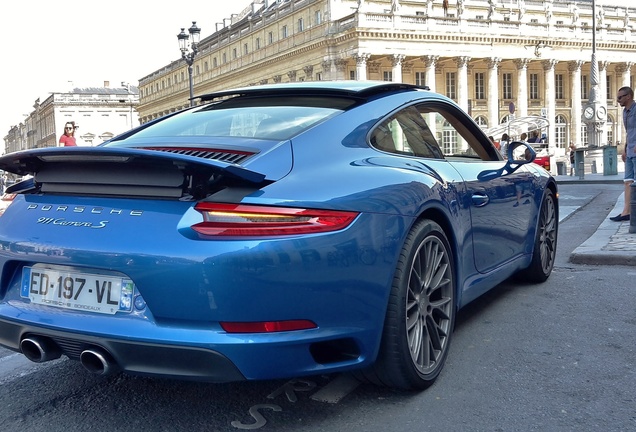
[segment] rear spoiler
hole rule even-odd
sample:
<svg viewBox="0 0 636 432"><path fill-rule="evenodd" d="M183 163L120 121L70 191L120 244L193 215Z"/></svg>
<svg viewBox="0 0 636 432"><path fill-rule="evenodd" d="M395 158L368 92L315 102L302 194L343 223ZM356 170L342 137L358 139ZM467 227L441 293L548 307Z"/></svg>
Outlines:
<svg viewBox="0 0 636 432"><path fill-rule="evenodd" d="M192 174L196 173L204 175L220 175L227 176L257 184L263 182L265 175L244 168L235 164L215 160L203 159L191 156L145 149L140 149L104 147L52 147L21 151L8 154L0 157L0 169L20 175L35 175L44 170L57 165L95 166L100 164L119 165L132 169L143 165L158 166L173 166L184 172Z"/></svg>
<svg viewBox="0 0 636 432"><path fill-rule="evenodd" d="M208 186L213 183L240 184L250 187L254 187L265 182L265 175L231 163L162 151L142 149L98 147L56 147L30 150L13 153L0 157L0 169L23 176L34 175L32 179L13 185L8 191L19 193L38 190L42 192L79 194L95 194L115 196L139 196L169 198L180 198L186 189L191 195L204 196L209 193Z"/></svg>

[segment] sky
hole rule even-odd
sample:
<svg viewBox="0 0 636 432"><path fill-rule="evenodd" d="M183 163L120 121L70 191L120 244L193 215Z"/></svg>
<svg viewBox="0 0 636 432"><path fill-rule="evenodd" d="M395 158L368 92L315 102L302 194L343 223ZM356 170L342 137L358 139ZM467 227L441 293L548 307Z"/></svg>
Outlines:
<svg viewBox="0 0 636 432"><path fill-rule="evenodd" d="M213 34L217 22L243 11L252 0L192 0L177 2L163 2L155 0L111 0L99 2L80 0L18 0L5 2L0 7L0 57L2 61L2 76L0 80L0 136L5 136L12 126L19 125L32 110L36 99L43 101L53 92L63 92L75 87L103 87L105 81L109 81L111 87L120 87L122 81L136 86L140 79L181 57L176 36L183 26L187 30L194 20L202 30L201 39Z"/></svg>

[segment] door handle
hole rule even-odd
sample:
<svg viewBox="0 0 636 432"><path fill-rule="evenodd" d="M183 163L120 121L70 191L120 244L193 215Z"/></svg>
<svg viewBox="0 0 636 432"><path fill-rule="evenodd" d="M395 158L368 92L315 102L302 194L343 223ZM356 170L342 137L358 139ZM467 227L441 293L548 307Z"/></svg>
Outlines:
<svg viewBox="0 0 636 432"><path fill-rule="evenodd" d="M473 195L472 196L472 201L474 206L478 207L482 207L489 203L489 198L487 195L475 194Z"/></svg>

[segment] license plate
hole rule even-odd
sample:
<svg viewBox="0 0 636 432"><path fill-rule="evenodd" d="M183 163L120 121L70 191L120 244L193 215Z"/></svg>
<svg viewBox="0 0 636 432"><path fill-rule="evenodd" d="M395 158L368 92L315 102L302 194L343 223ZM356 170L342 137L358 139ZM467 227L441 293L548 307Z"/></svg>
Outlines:
<svg viewBox="0 0 636 432"><path fill-rule="evenodd" d="M133 282L129 279L104 275L60 270L34 266L23 268L21 290L21 297L30 299L32 303L45 305L68 309L86 311L104 314L114 314L118 312L130 312L132 308L132 299L134 288Z"/></svg>

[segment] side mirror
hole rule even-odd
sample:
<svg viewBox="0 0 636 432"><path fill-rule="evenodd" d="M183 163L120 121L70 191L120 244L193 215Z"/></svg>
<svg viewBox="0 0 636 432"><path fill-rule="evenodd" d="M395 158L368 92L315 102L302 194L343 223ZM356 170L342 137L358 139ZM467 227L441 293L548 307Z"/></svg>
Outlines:
<svg viewBox="0 0 636 432"><path fill-rule="evenodd" d="M508 162L521 165L534 161L536 157L536 153L534 149L527 143L518 141L510 142L507 151Z"/></svg>
<svg viewBox="0 0 636 432"><path fill-rule="evenodd" d="M508 158L504 166L497 170L487 170L480 172L477 176L478 179L484 181L493 179L504 175L507 173L514 173L520 166L533 162L536 156L535 150L528 144L524 142L516 141L509 144L507 150L507 156Z"/></svg>

